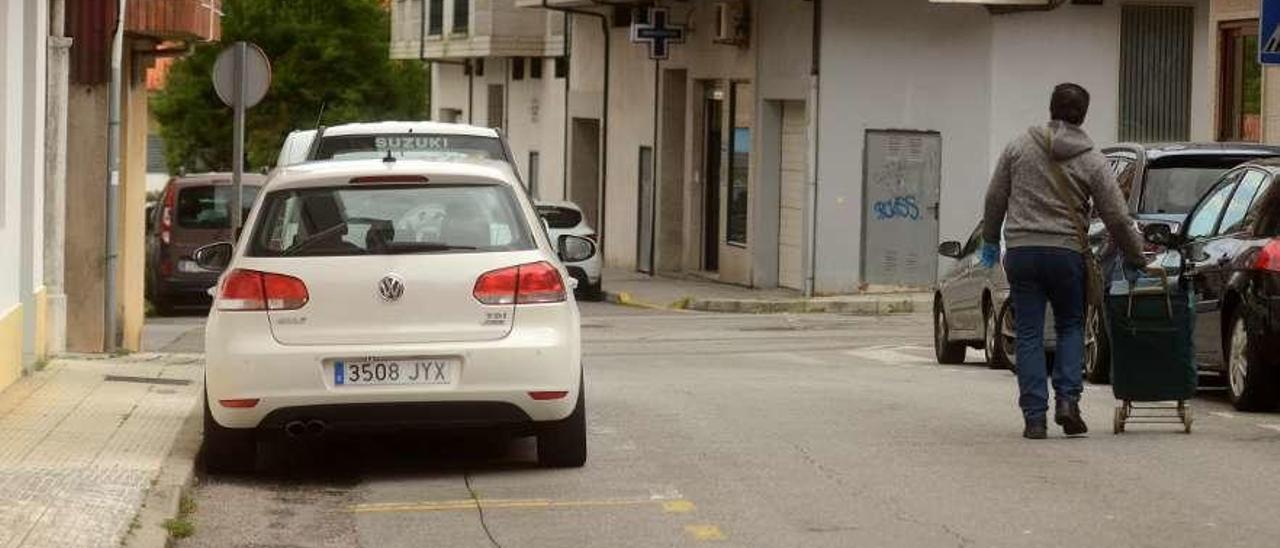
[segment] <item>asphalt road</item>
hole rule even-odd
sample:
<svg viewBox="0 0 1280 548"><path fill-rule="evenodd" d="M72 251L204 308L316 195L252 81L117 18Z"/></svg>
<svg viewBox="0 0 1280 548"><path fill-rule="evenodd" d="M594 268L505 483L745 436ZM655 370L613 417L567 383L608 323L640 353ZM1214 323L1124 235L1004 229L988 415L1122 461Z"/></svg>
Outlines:
<svg viewBox="0 0 1280 548"><path fill-rule="evenodd" d="M1083 406L1093 432L1083 439L1022 440L1013 375L977 364L939 367L932 359L927 316L863 318L826 315L746 316L644 311L605 305L585 305L590 462L578 471L534 468L532 442L450 437L361 439L283 448L275 472L251 477L203 478L196 491L195 534L179 547L340 546L488 547L819 546L1275 546L1280 533L1280 415L1232 413L1219 392L1206 391L1195 403L1196 430L1191 436L1166 426L1136 427L1118 437L1109 431L1113 401L1108 387L1088 387Z"/></svg>

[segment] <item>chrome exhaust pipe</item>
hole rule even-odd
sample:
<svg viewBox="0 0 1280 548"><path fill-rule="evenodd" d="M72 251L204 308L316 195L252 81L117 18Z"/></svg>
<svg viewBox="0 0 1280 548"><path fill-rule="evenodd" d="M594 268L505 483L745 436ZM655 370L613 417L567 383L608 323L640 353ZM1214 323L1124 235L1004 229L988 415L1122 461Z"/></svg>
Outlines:
<svg viewBox="0 0 1280 548"><path fill-rule="evenodd" d="M284 430L287 435L294 438L299 437L307 433L307 428L306 424L299 420L291 421L285 424Z"/></svg>
<svg viewBox="0 0 1280 548"><path fill-rule="evenodd" d="M320 437L327 431L327 425L323 420L313 419L306 423L306 433L312 436Z"/></svg>

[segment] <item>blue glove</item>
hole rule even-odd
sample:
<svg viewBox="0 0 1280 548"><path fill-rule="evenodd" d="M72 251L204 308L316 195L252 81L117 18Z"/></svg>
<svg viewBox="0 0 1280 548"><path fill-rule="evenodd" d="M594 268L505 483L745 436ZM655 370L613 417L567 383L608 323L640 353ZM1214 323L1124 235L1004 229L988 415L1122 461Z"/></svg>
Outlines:
<svg viewBox="0 0 1280 548"><path fill-rule="evenodd" d="M980 253L980 260L982 265L986 268L993 268L999 260L1000 252L999 245L992 243L984 243L981 248Z"/></svg>

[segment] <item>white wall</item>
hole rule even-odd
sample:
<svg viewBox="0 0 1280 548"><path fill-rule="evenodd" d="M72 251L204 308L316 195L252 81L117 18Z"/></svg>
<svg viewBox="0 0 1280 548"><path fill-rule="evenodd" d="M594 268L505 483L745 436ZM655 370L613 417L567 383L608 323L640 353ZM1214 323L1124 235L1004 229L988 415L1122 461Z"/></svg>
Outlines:
<svg viewBox="0 0 1280 548"><path fill-rule="evenodd" d="M23 147L14 145L22 140L23 80L23 57L26 38L23 28L23 2L7 1L0 4L0 143L5 143L0 149L0 318L21 302L22 260L22 173Z"/></svg>
<svg viewBox="0 0 1280 548"><path fill-rule="evenodd" d="M977 6L931 5L925 0L867 0L859 2L827 2L823 3L821 72L816 261L816 290L821 293L844 293L856 291L860 280L860 248L863 215L862 192L864 135L867 129L905 129L939 131L942 137L941 235L956 234L973 225L988 174L990 23L986 9Z"/></svg>

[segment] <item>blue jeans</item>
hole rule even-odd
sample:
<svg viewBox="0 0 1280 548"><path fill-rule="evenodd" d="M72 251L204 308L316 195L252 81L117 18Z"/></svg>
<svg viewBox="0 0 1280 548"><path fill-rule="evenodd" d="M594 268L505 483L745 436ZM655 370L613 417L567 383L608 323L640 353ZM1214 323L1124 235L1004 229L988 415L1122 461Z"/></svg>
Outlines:
<svg viewBox="0 0 1280 548"><path fill-rule="evenodd" d="M1016 337L1017 375L1020 392L1019 404L1026 419L1039 419L1045 417L1048 407L1046 380L1047 370L1043 335L1047 302L1052 305L1057 338L1054 364L1052 370L1052 384L1057 400L1079 401L1082 390L1084 339L1083 327L1085 310L1085 268L1083 254L1068 249L1045 247L1023 247L1008 249L1004 265L1010 286L1015 318Z"/></svg>

